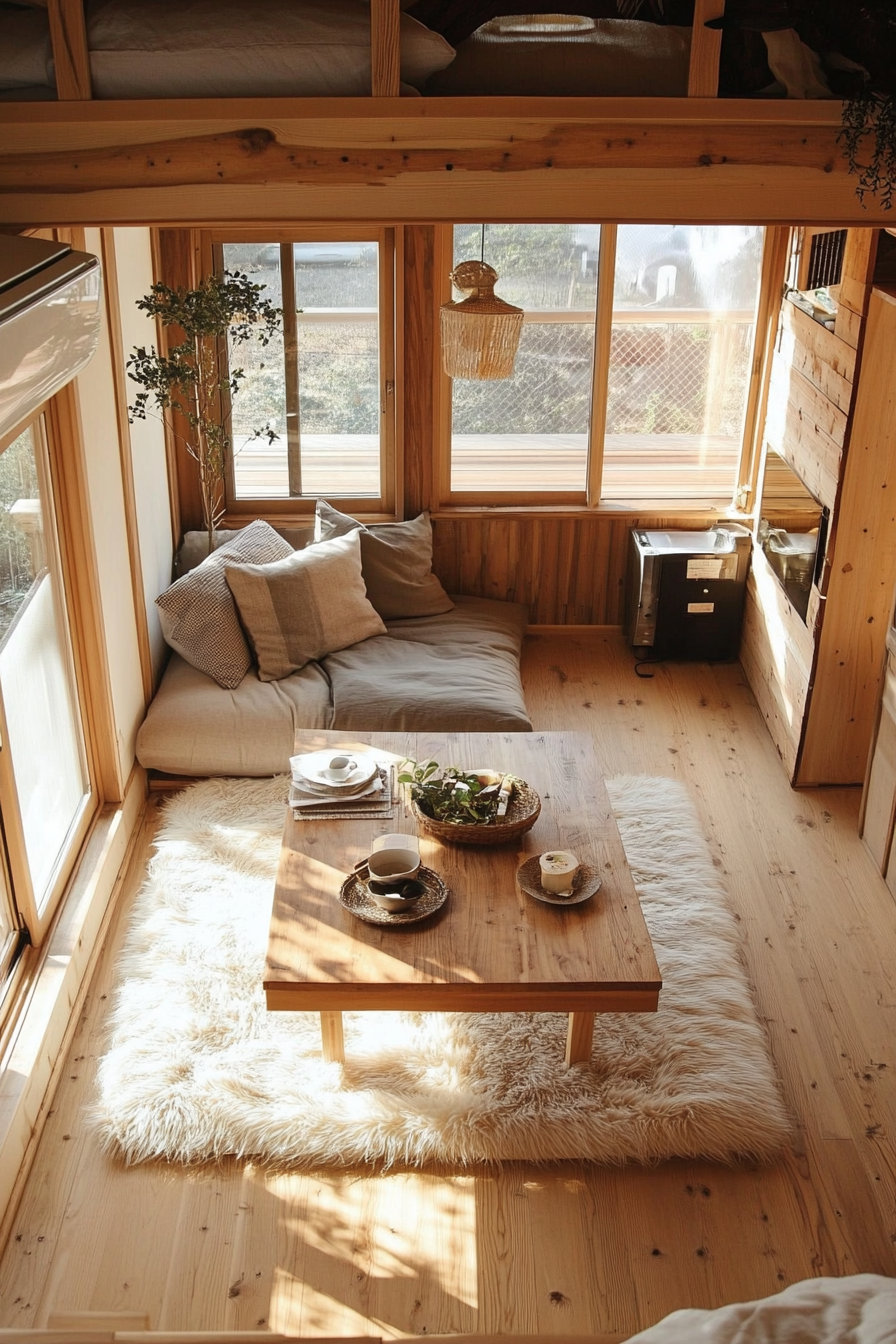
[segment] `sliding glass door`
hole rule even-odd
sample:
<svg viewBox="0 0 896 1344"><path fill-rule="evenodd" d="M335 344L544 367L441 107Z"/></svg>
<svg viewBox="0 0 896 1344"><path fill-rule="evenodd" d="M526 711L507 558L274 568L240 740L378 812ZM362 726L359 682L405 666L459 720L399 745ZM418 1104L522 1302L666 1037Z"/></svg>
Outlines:
<svg viewBox="0 0 896 1344"><path fill-rule="evenodd" d="M59 547L45 423L41 416L0 444L0 805L9 876L5 918L13 930L21 922L34 943L45 933L94 807L76 678L69 615Z"/></svg>

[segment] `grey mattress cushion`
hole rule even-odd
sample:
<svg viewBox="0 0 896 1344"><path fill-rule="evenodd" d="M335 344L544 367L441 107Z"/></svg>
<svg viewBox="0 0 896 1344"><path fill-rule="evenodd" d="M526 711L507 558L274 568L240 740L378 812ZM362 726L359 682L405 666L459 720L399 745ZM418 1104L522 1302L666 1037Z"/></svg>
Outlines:
<svg viewBox="0 0 896 1344"><path fill-rule="evenodd" d="M313 662L282 680L263 684L251 670L235 689L222 688L211 678L193 667L173 654L138 735L136 749L141 766L184 776L264 776L286 771L298 728L328 728L333 726L329 682L319 664Z"/></svg>
<svg viewBox="0 0 896 1344"><path fill-rule="evenodd" d="M456 597L454 609L436 616L387 622L388 635L373 637L275 682L262 683L251 671L234 690L226 690L173 654L137 739L137 755L142 766L180 775L267 775L286 771L298 728L349 728L361 731L410 730L531 731L519 675L519 657L527 614L522 605L469 597Z"/></svg>
<svg viewBox="0 0 896 1344"><path fill-rule="evenodd" d="M519 673L519 653L526 617L523 606L473 598L457 598L455 609L437 616L388 623L389 635L376 637L329 656L322 661L332 684L335 728L359 730L530 731L532 727L523 696Z"/></svg>

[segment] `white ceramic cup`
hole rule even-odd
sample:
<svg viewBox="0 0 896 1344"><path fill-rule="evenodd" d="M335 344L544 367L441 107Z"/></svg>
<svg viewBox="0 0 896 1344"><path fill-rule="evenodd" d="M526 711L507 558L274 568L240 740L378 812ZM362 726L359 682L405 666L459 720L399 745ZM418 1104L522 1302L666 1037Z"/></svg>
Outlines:
<svg viewBox="0 0 896 1344"><path fill-rule="evenodd" d="M348 778L355 766L354 758L340 754L332 757L327 766L326 773L334 782L342 782Z"/></svg>
<svg viewBox="0 0 896 1344"><path fill-rule="evenodd" d="M566 895L571 892L579 865L576 856L571 852L554 850L541 855L540 861L541 884L543 889L554 894Z"/></svg>
<svg viewBox="0 0 896 1344"><path fill-rule="evenodd" d="M367 866L370 878L386 882L400 882L415 877L420 867L420 854L418 848L409 846L374 849L367 859ZM402 841L408 837L401 837Z"/></svg>

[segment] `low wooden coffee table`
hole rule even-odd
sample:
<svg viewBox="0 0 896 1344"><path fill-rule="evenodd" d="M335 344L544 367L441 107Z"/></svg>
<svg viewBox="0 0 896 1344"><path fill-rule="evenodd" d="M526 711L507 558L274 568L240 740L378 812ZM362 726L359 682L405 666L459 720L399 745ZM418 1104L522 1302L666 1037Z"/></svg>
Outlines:
<svg viewBox="0 0 896 1344"><path fill-rule="evenodd" d="M343 1060L342 1010L475 1011L568 1011L567 1064L590 1059L595 1013L656 1011L661 978L590 737L575 733L452 734L300 732L295 751L379 749L397 759L432 759L463 768L494 767L526 779L541 795L542 811L533 829L508 846L464 847L441 843L420 832L422 863L439 873L451 889L446 904L427 919L402 927L382 927L357 920L337 899L341 883L380 833L418 831L403 789L391 819L295 821L288 810L275 892L264 985L268 1010L319 1010L325 1058ZM529 856L561 847L601 870L603 887L587 901L569 907L548 906L523 893L516 882L516 869Z"/></svg>

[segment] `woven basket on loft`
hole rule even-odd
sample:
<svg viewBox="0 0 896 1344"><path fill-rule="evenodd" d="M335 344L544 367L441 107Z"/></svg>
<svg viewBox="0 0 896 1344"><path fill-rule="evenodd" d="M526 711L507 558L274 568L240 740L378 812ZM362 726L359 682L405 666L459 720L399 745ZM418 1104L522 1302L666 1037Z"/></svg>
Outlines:
<svg viewBox="0 0 896 1344"><path fill-rule="evenodd" d="M484 261L485 230L483 225L482 259L460 262L450 276L453 285L465 295L464 299L443 304L440 311L440 325L443 367L447 376L481 381L505 379L512 376L523 323L523 310L504 301L494 294L498 273Z"/></svg>

